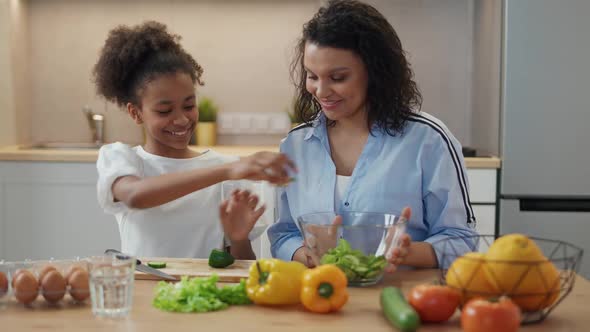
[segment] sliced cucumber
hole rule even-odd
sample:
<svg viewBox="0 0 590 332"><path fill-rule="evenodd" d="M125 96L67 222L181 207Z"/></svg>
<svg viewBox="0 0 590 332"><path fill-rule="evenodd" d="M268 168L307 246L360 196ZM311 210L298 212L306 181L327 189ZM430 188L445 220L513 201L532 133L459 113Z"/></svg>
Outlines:
<svg viewBox="0 0 590 332"><path fill-rule="evenodd" d="M149 262L146 264L150 267L158 269L165 268L166 266L166 262L157 262L153 261L155 262Z"/></svg>

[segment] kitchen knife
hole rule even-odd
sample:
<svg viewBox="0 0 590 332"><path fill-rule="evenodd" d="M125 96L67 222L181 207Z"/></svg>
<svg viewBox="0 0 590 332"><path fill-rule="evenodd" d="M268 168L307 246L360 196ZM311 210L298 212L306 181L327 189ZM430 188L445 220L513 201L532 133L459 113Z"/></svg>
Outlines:
<svg viewBox="0 0 590 332"><path fill-rule="evenodd" d="M179 279L166 273L143 264L139 259L136 259L136 270L145 273L157 276L165 280L172 281L178 281ZM107 249L104 254L115 254L122 259L127 259L125 258L131 257L117 250L113 249Z"/></svg>

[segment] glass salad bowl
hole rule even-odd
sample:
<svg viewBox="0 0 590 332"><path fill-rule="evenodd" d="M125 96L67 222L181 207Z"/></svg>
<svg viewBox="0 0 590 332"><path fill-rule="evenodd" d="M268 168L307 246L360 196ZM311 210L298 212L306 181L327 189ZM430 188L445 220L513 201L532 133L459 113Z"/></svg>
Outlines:
<svg viewBox="0 0 590 332"><path fill-rule="evenodd" d="M334 264L344 271L347 277L349 286L368 286L376 284L382 279L387 262L385 257L398 245L401 236L405 231L406 220L397 214L393 214L366 212L345 212L338 214L342 219L341 224L335 226L334 221L337 215L333 212L319 212L302 215L296 221L303 236L304 244L308 251L308 255L315 265Z"/></svg>

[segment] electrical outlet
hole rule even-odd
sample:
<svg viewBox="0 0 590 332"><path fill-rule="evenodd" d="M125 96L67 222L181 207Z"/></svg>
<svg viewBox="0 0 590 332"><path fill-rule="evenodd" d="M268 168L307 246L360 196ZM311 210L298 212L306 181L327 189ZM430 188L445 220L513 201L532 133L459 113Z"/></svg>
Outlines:
<svg viewBox="0 0 590 332"><path fill-rule="evenodd" d="M290 128L290 121L287 115L282 113L258 112L220 112L218 115L218 133L224 135L258 134L287 134Z"/></svg>

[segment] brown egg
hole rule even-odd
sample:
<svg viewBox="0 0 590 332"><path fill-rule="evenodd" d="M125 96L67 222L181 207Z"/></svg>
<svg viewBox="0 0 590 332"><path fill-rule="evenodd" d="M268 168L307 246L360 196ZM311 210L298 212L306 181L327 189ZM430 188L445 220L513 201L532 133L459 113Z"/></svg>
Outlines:
<svg viewBox="0 0 590 332"><path fill-rule="evenodd" d="M20 302L24 304L28 304L34 301L38 294L38 284L37 280L33 274L29 271L25 270L18 274L14 282L14 290L16 299Z"/></svg>
<svg viewBox="0 0 590 332"><path fill-rule="evenodd" d="M8 289L8 280L6 274L2 272L0 272L0 297L7 293Z"/></svg>
<svg viewBox="0 0 590 332"><path fill-rule="evenodd" d="M67 282L74 271L75 272L77 270L83 270L83 268L78 265L71 265L67 270L65 274L65 278Z"/></svg>
<svg viewBox="0 0 590 332"><path fill-rule="evenodd" d="M89 279L88 272L82 269L78 269L71 274L68 280L70 287L70 295L76 300L81 302L88 298L90 294L89 289Z"/></svg>
<svg viewBox="0 0 590 332"><path fill-rule="evenodd" d="M53 271L57 271L57 270L54 266L50 265L45 265L40 271L38 275L38 280L42 281L44 277L48 272Z"/></svg>
<svg viewBox="0 0 590 332"><path fill-rule="evenodd" d="M12 275L12 281L11 283L13 290L15 286L15 282L18 276L18 275L27 270L23 269L17 269Z"/></svg>
<svg viewBox="0 0 590 332"><path fill-rule="evenodd" d="M64 297L66 290L66 281L59 271L53 270L46 273L44 277L41 281L42 294L46 301L50 303L55 303L59 301Z"/></svg>

